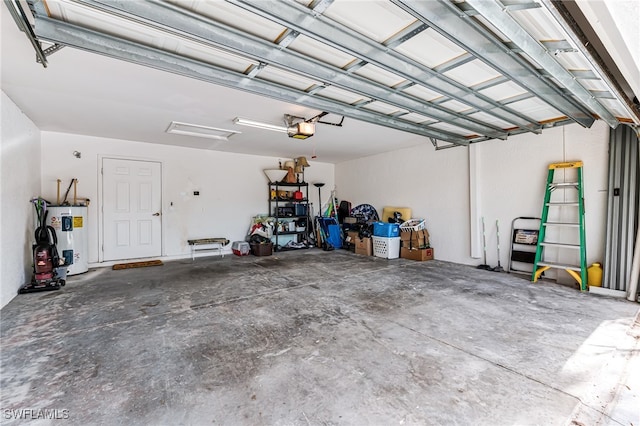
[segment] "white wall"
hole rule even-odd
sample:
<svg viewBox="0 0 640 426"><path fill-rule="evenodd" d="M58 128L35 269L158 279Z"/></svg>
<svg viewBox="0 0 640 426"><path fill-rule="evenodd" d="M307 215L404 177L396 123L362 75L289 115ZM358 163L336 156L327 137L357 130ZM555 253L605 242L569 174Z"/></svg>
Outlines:
<svg viewBox="0 0 640 426"><path fill-rule="evenodd" d="M565 161L582 160L584 164L583 173L585 205L585 223L587 243L587 263L603 262L606 225L606 219L609 129L604 122L598 121L588 130L575 124L546 130L540 135L526 134L503 141L484 142L478 145L480 160L480 216L487 218L488 263L494 266L497 262L495 220L499 219L501 227L501 261L504 268L507 264L510 243L509 238L511 222L517 216L529 216L540 217L549 163ZM578 264L577 253L569 250L556 251L557 261ZM576 242L578 235L557 235L558 241ZM575 181L573 171L567 171L567 181ZM563 171L557 170L555 177L562 177ZM549 248L548 253L553 261L554 252ZM575 195L574 191L566 194L569 199ZM551 277L555 276L553 269L546 274ZM561 271L558 276L566 278L565 272ZM559 212L549 211L550 216Z"/></svg>
<svg viewBox="0 0 640 426"><path fill-rule="evenodd" d="M40 181L40 132L30 119L22 112L6 94L2 91L0 103L1 126L0 137L1 146L0 163L1 188L0 207L0 307L6 305L17 293L19 287L30 280L32 271L32 261L31 246L35 229L34 210L29 200L39 195Z"/></svg>
<svg viewBox="0 0 640 426"><path fill-rule="evenodd" d="M387 153L346 162L336 165L336 182L338 199L351 201L353 207L362 204L372 204L381 216L384 206L411 207L413 217L426 218L436 258L462 263L468 263L469 243L469 226L468 153L466 148L454 148L435 152L430 142L425 137L425 144L417 147Z"/></svg>
<svg viewBox="0 0 640 426"><path fill-rule="evenodd" d="M98 209L100 204L98 187L100 183L99 173L101 158L106 157L126 158L158 161L162 163L163 181L162 197L163 209L163 256L183 256L190 253L186 239L212 237L225 237L232 241L244 240L253 214L267 214L269 192L266 178L261 171L266 168L277 168L279 158L246 155L120 140L51 132L42 132L42 195L51 200L56 200L56 180L61 178L64 191L73 177L78 179L78 196L91 199L88 215L89 254L88 261L93 264L99 261L99 224ZM306 182L324 181L331 188L334 181L334 165L310 161L311 167L306 168L305 177ZM311 186L310 191L311 201L315 200L315 187ZM80 160L72 155L74 151L82 152ZM193 196L194 190L200 191L200 196Z"/></svg>
<svg viewBox="0 0 640 426"><path fill-rule="evenodd" d="M587 247L588 262L601 261L603 257L605 228L608 144L608 127L602 122L596 122L591 129L583 129L578 124L545 130L541 135L528 134L512 137L505 141L489 141L474 145L477 162L477 218L485 217L487 228L488 264L497 265L495 221L499 220L501 239L501 263L506 269L510 245L509 235L512 219L521 216L540 217L548 163L581 159L584 163ZM381 213L383 207L390 205L412 207L414 217L426 218L436 259L468 264L480 264L482 259L471 257L469 149L463 147L436 151L428 141L422 146L336 164L336 182L340 199L350 200L353 204L370 203Z"/></svg>

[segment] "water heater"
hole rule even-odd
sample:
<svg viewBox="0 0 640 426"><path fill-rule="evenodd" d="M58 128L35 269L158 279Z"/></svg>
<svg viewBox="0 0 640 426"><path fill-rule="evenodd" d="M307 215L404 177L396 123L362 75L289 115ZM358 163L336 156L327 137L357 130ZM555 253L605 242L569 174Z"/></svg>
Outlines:
<svg viewBox="0 0 640 426"><path fill-rule="evenodd" d="M64 259L67 266L67 275L72 275L82 273L88 271L88 253L87 210L87 206L48 206L47 225L51 226L55 231L57 239L57 248L61 259Z"/></svg>

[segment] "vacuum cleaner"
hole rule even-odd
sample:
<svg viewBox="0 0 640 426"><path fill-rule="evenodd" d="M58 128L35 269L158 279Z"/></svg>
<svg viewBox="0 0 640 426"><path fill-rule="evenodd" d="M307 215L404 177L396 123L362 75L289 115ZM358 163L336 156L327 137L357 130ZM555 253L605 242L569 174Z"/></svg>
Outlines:
<svg viewBox="0 0 640 426"><path fill-rule="evenodd" d="M30 282L20 287L18 291L19 294L41 291L58 290L65 285L65 278L66 278L64 261L61 261L56 245L57 241L55 230L50 226L46 226L46 219L48 212L46 208L46 201L41 199L34 199L33 201L36 211L39 225L35 231L35 243L33 246L33 275Z"/></svg>

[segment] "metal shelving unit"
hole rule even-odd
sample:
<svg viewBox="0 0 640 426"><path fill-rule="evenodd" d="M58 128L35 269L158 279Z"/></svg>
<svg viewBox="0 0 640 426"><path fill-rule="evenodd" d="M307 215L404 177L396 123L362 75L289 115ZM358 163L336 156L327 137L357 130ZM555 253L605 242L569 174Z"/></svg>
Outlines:
<svg viewBox="0 0 640 426"><path fill-rule="evenodd" d="M293 247L281 246L280 241L282 236L293 236L287 241L293 241L294 243L301 244L308 241L309 224L309 210L308 183L291 183L269 182L269 215L275 218L276 222L273 233L274 251L284 251L309 248L307 244L299 247ZM296 192L300 192L301 196L298 198L294 197ZM294 229L289 229L292 222ZM287 228L280 228L285 225ZM301 224L305 226L298 226Z"/></svg>

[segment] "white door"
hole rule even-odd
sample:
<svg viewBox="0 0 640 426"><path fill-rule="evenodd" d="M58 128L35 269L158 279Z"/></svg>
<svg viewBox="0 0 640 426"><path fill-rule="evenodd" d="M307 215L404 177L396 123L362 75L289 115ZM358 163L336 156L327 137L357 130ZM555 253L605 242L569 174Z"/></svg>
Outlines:
<svg viewBox="0 0 640 426"><path fill-rule="evenodd" d="M103 174L103 256L105 261L136 258L157 257L161 255L161 164L156 162L104 158L102 166Z"/></svg>

